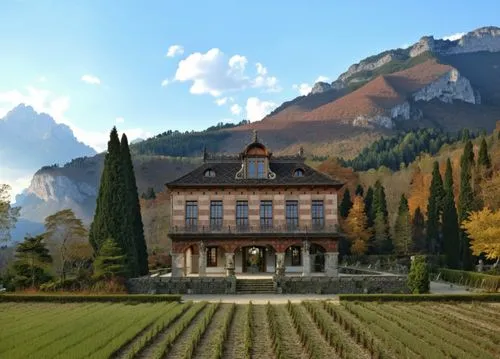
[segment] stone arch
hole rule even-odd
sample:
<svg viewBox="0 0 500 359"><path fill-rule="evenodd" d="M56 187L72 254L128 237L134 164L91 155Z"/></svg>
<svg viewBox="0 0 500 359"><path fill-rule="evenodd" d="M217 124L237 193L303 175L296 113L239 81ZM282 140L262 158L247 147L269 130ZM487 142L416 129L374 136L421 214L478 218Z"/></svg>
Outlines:
<svg viewBox="0 0 500 359"><path fill-rule="evenodd" d="M326 248L320 244L312 242L310 248L310 254L311 270L312 272L321 273L325 271L325 258Z"/></svg>

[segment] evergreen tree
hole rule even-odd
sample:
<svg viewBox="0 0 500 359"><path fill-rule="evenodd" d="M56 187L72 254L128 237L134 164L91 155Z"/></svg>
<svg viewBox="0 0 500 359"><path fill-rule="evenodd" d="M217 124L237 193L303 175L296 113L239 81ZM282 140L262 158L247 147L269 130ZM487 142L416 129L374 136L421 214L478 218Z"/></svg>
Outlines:
<svg viewBox="0 0 500 359"><path fill-rule="evenodd" d="M447 162L444 185L444 195L442 221L443 243L443 251L446 256L447 265L451 268L458 268L460 259L459 244L459 233L458 218L455 204L454 193L452 167L450 159L448 158Z"/></svg>
<svg viewBox="0 0 500 359"><path fill-rule="evenodd" d="M113 239L107 238L101 245L100 251L94 262L94 277L97 279L112 279L118 277L125 277L127 273L126 258L121 249Z"/></svg>
<svg viewBox="0 0 500 359"><path fill-rule="evenodd" d="M153 188L152 187L148 187L146 191L142 193L141 198L147 200L151 200L156 198L156 194Z"/></svg>
<svg viewBox="0 0 500 359"><path fill-rule="evenodd" d="M460 185L459 196L458 213L459 223L463 223L468 217L473 208L475 202L472 180L472 169L474 166L474 156L472 142L469 140L465 145L463 154L461 158L461 164ZM460 230L460 253L462 269L467 270L472 269L472 253L470 249L470 243L467 234L464 230Z"/></svg>
<svg viewBox="0 0 500 359"><path fill-rule="evenodd" d="M424 294L429 292L430 288L430 274L429 267L427 263L426 256L420 255L415 255L412 259L410 270L408 277L408 286L412 294Z"/></svg>
<svg viewBox="0 0 500 359"><path fill-rule="evenodd" d="M355 190L355 194L356 196L360 196L363 197L364 195L364 190L361 184L358 184Z"/></svg>
<svg viewBox="0 0 500 359"><path fill-rule="evenodd" d="M372 213L372 217L375 218L377 213L380 212L382 213L387 223L388 213L387 204L384 186L381 184L380 180L377 180L374 186L373 201L371 209Z"/></svg>
<svg viewBox="0 0 500 359"><path fill-rule="evenodd" d="M374 222L374 218L372 216L372 209L374 192L372 187L370 186L367 191L366 195L364 199L365 212L367 216L367 219L368 227L372 227Z"/></svg>
<svg viewBox="0 0 500 359"><path fill-rule="evenodd" d="M426 252L427 248L426 244L425 229L425 219L420 207L417 207L413 215L412 222L412 235L414 246L413 251L419 253Z"/></svg>
<svg viewBox="0 0 500 359"><path fill-rule="evenodd" d="M394 233L394 245L396 252L400 254L407 255L413 250L412 235L412 229L409 210L408 202L404 194L402 194L400 200L395 226Z"/></svg>
<svg viewBox="0 0 500 359"><path fill-rule="evenodd" d="M478 166L480 166L486 169L490 169L491 167L491 159L488 153L488 149L486 141L484 137L483 136L480 146L478 157Z"/></svg>
<svg viewBox="0 0 500 359"><path fill-rule="evenodd" d="M146 244L145 240L138 193L137 188L135 175L127 138L125 134L123 134L121 140L120 146L123 169L125 188L124 198L126 203L125 207L126 213L126 221L124 221L124 225L126 226L125 233L133 239L133 247L135 247L136 252L135 256L137 261L138 271L138 275L144 275L148 273L148 257Z"/></svg>
<svg viewBox="0 0 500 359"><path fill-rule="evenodd" d="M339 211L340 215L344 218L347 218L349 212L353 205L353 203L351 199L349 188L346 188L340 205Z"/></svg>
<svg viewBox="0 0 500 359"><path fill-rule="evenodd" d="M96 208L93 221L89 233L89 240L98 256L104 241L108 238L113 238L126 256L127 273L132 276L138 275L137 254L134 238L128 228L129 224L133 222L133 218L129 218L130 212L127 208L130 202L127 195L126 190L127 186L124 174L124 169L117 130L114 126L111 132L107 151L104 162L104 168L101 177L99 192L96 203Z"/></svg>
<svg viewBox="0 0 500 359"><path fill-rule="evenodd" d="M429 197L427 209L427 249L429 253L434 254L440 253L441 249L440 243L439 222L442 210L442 203L444 192L442 178L439 169L439 164L436 160L433 165L432 177Z"/></svg>
<svg viewBox="0 0 500 359"><path fill-rule="evenodd" d="M43 282L47 281L50 277L45 272L45 270L52 261L49 251L45 244L43 235L38 235L40 236L32 237L28 236L17 246L15 255L16 259L13 265L16 275L14 280L18 286L35 288Z"/></svg>

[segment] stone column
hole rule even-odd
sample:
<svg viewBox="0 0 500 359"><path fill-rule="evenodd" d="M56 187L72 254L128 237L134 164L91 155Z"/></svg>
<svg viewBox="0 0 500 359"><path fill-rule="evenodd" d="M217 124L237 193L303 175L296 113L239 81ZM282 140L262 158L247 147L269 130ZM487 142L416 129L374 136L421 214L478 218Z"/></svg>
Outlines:
<svg viewBox="0 0 500 359"><path fill-rule="evenodd" d="M326 276L331 277L338 277L338 252L326 252L325 255L325 272Z"/></svg>
<svg viewBox="0 0 500 359"><path fill-rule="evenodd" d="M172 277L182 277L185 275L184 270L184 261L185 263L184 253L172 253Z"/></svg>
<svg viewBox="0 0 500 359"><path fill-rule="evenodd" d="M226 276L234 276L235 274L235 254L232 252L228 252L230 253L225 253L226 261L225 270L226 268Z"/></svg>
<svg viewBox="0 0 500 359"><path fill-rule="evenodd" d="M275 267L276 275L279 276L283 276L285 272L285 253L283 252L277 252L276 255L276 262Z"/></svg>
<svg viewBox="0 0 500 359"><path fill-rule="evenodd" d="M203 241L200 241L199 246L199 259L198 257L199 270L198 268L199 277L204 277L206 276L207 256L207 250L205 245Z"/></svg>
<svg viewBox="0 0 500 359"><path fill-rule="evenodd" d="M311 271L310 250L310 244L308 240L303 241L302 260L303 269L302 276L307 277L311 276Z"/></svg>

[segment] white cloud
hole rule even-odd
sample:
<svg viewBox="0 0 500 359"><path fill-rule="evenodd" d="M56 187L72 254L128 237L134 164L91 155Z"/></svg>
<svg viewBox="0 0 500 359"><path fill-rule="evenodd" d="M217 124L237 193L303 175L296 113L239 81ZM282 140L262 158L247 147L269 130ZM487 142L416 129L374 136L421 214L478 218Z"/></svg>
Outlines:
<svg viewBox="0 0 500 359"><path fill-rule="evenodd" d="M300 95L302 95L304 96L310 93L312 89L312 87L310 84L306 83L301 83L303 84L294 84L293 83L292 88L298 91Z"/></svg>
<svg viewBox="0 0 500 359"><path fill-rule="evenodd" d="M269 101L263 101L255 97L251 97L247 99L246 108L246 119L252 122L258 121L262 119L271 111L278 106L276 103Z"/></svg>
<svg viewBox="0 0 500 359"><path fill-rule="evenodd" d="M318 82L330 82L330 78L326 76L322 75L321 75L316 78L312 85L308 83L294 84L293 83L292 88L298 91L300 95L304 95L302 96L308 95L311 91L314 84Z"/></svg>
<svg viewBox="0 0 500 359"><path fill-rule="evenodd" d="M115 119L115 123L117 124L121 124L125 122L125 119L122 117L118 117Z"/></svg>
<svg viewBox="0 0 500 359"><path fill-rule="evenodd" d="M228 57L219 48L213 48L204 53L197 52L191 54L179 63L174 79L180 82L192 82L190 89L191 94L209 94L215 97L218 97L227 92L241 90L248 87L262 88L267 91L273 91L278 89L276 77L267 76L267 69L260 63L257 64L257 75L254 79L245 73L248 62L246 57L238 54Z"/></svg>
<svg viewBox="0 0 500 359"><path fill-rule="evenodd" d="M326 76L320 75L315 81L315 83L320 82L330 82L330 78Z"/></svg>
<svg viewBox="0 0 500 359"><path fill-rule="evenodd" d="M169 84L169 80L168 79L164 79L161 83L162 88L163 87L165 87Z"/></svg>
<svg viewBox="0 0 500 359"><path fill-rule="evenodd" d="M228 97L221 97L223 98L219 98L215 100L215 102L218 106L222 106L226 104L228 100Z"/></svg>
<svg viewBox="0 0 500 359"><path fill-rule="evenodd" d="M178 55L182 55L184 53L184 49L183 46L179 45L171 45L168 49L166 56L167 57L174 57Z"/></svg>
<svg viewBox="0 0 500 359"><path fill-rule="evenodd" d="M96 76L88 74L86 74L81 77L81 79L82 81L88 84L95 85L99 85L101 84L101 80Z"/></svg>
<svg viewBox="0 0 500 359"><path fill-rule="evenodd" d="M466 33L464 32L460 32L458 33L453 34L446 36L445 36L441 39L445 40L449 40L453 41L461 39Z"/></svg>
<svg viewBox="0 0 500 359"><path fill-rule="evenodd" d="M242 108L241 106L237 104L233 104L230 109L231 113L234 115L238 115L242 112Z"/></svg>

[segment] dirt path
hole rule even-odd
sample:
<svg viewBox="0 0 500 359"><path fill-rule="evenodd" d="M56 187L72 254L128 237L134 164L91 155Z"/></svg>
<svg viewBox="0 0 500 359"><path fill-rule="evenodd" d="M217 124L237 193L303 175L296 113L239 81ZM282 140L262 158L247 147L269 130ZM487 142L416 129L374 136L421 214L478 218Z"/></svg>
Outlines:
<svg viewBox="0 0 500 359"><path fill-rule="evenodd" d="M210 304L206 305L205 309L200 312L177 338L165 357L165 358L169 358L174 359L182 358L186 351L187 347L191 345L191 337L192 331L196 328L198 324L204 320L205 312L208 310L210 306L214 306L217 304ZM220 311L220 307L215 313L216 314Z"/></svg>
<svg viewBox="0 0 500 359"><path fill-rule="evenodd" d="M223 359L245 359L245 328L247 324L247 320L246 316L247 310L247 305L236 305L235 312L231 324L229 328L229 334L224 344Z"/></svg>
<svg viewBox="0 0 500 359"><path fill-rule="evenodd" d="M253 306L252 327L252 347L251 358L260 359L274 359L274 353L273 346L271 340L270 329L267 320L266 308L265 305L258 304Z"/></svg>
<svg viewBox="0 0 500 359"><path fill-rule="evenodd" d="M224 322L226 317L231 310L232 304L220 304L219 308L212 318L201 340L197 346L194 353L194 357L202 359L207 358L213 358L215 353L217 349L219 335L223 328Z"/></svg>

